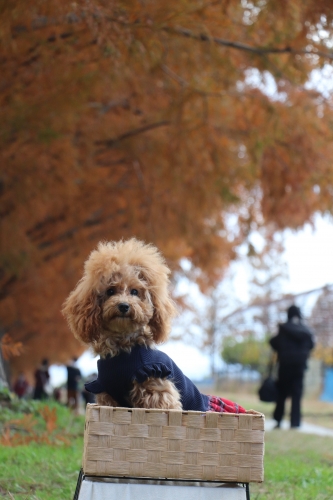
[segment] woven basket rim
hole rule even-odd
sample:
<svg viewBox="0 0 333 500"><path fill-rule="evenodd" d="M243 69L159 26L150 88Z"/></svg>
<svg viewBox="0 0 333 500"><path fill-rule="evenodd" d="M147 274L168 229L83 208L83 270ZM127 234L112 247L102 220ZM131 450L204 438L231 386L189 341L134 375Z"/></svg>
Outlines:
<svg viewBox="0 0 333 500"><path fill-rule="evenodd" d="M167 409L145 408L122 407L120 406L114 407L99 405L95 403L88 403L86 408L104 408L116 410L124 410L129 412L136 411L148 412L165 413L176 413L205 415L210 414L216 414L224 416L230 415L239 417L242 416L248 416L261 417L265 419L265 414L255 410L251 410L247 413L234 413L220 412L222 413L208 411L208 412L201 411L185 410Z"/></svg>

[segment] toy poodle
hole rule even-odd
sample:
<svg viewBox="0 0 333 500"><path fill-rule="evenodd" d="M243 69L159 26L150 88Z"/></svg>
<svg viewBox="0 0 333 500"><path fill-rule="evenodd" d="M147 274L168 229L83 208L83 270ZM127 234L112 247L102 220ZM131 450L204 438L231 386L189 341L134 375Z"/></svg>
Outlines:
<svg viewBox="0 0 333 500"><path fill-rule="evenodd" d="M169 356L157 349L156 345L168 340L172 320L177 312L168 290L170 272L162 256L154 246L133 238L125 241L111 242L101 242L85 262L83 277L64 303L63 313L75 337L90 347L99 357L97 379L85 385L87 390L95 394L97 404L107 406L225 412L244 413L244 408L223 398L201 394L197 387L187 378Z"/></svg>

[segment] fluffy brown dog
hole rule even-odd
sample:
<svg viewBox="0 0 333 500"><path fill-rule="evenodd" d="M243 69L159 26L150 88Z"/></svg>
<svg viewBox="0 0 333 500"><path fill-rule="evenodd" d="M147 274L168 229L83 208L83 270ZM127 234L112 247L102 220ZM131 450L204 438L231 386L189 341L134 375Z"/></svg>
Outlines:
<svg viewBox="0 0 333 500"><path fill-rule="evenodd" d="M154 347L168 339L171 321L177 312L168 292L169 278L170 272L161 255L155 247L134 239L125 241L102 243L91 254L85 264L84 275L64 304L63 312L75 336L93 349L100 358L98 362L98 379L86 385L87 390L96 394L97 403L101 405L131 407L244 413L244 408L228 400L202 394L167 355Z"/></svg>
<svg viewBox="0 0 333 500"><path fill-rule="evenodd" d="M147 245L133 238L127 241L100 243L97 250L93 251L85 264L84 275L64 304L63 312L75 337L92 348L95 353L103 358L116 356L122 351L129 351L137 344L151 347L167 340L172 319L177 312L168 292L169 278L170 272L158 250L151 245ZM150 377L141 384L134 380L129 396L129 404L134 407L181 409L179 392L169 379ZM97 403L102 405L119 406L118 402L107 393L103 392L97 395Z"/></svg>

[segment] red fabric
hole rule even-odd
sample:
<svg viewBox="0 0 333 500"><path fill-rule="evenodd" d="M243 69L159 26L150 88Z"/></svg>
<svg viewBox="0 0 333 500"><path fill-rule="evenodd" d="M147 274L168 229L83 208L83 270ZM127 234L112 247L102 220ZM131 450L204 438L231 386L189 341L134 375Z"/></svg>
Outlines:
<svg viewBox="0 0 333 500"><path fill-rule="evenodd" d="M19 398L23 397L27 391L29 386L28 387L28 382L24 379L20 378L15 382L14 387L14 391Z"/></svg>
<svg viewBox="0 0 333 500"><path fill-rule="evenodd" d="M238 414L239 413L246 413L246 410L241 406L236 403L226 399L214 396L209 396L209 407L208 411L219 412L234 413Z"/></svg>

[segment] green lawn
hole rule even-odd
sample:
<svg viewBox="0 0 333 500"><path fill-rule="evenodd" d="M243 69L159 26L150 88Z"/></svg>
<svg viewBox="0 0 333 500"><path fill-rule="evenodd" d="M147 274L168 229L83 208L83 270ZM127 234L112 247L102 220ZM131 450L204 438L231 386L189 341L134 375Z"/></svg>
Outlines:
<svg viewBox="0 0 333 500"><path fill-rule="evenodd" d="M333 500L333 438L310 435L304 434L294 430L275 430L265 434L265 456L264 460L265 474L264 484L250 484L251 500L276 500L280 499L289 500ZM304 398L302 402L304 421L333 429L333 404ZM248 409L252 408L265 414L266 419L272 418L274 404L260 403L256 394L225 394L225 397L235 400ZM290 410L290 401L287 401L285 417L287 421Z"/></svg>
<svg viewBox="0 0 333 500"><path fill-rule="evenodd" d="M41 437L45 435L50 436L51 444L40 442L32 442L27 445L13 446L0 446L0 497L18 500L60 500L71 499L74 493L77 479L81 464L83 441L84 417L75 415L63 406L50 401L47 405L36 402L23 403L14 405L15 412L6 407L0 407L0 432L4 432L6 422L21 419L26 415L26 411L32 412L35 422L33 429L37 436ZM46 406L57 413L57 424L54 430L47 431L45 422L40 416ZM12 426L12 433L23 426L14 422ZM32 434L23 427L22 436Z"/></svg>
<svg viewBox="0 0 333 500"><path fill-rule="evenodd" d="M58 423L57 435L66 438L67 442L63 442L56 438L54 445L38 443L14 447L0 446L0 497L17 500L69 500L73 498L82 455L84 419L82 416L76 417L65 408L53 403L52 407L57 409ZM276 430L266 433L265 470L265 481L261 484L250 484L251 500L275 500L279 499L290 500L328 500L333 498L333 439L302 434L297 431ZM1 426L10 416L10 411L1 411L0 420ZM235 398L242 404L247 403L247 396ZM40 412L40 408L34 408L35 413ZM13 416L18 417L17 411Z"/></svg>
<svg viewBox="0 0 333 500"><path fill-rule="evenodd" d="M52 446L36 444L31 444L14 448L8 448L2 447L0 450L0 497L19 499L58 500L73 499L77 477L81 464L81 458L83 442L83 438L77 438L72 441L71 446Z"/></svg>
<svg viewBox="0 0 333 500"><path fill-rule="evenodd" d="M286 431L276 430L265 434L265 456L264 460L265 472L265 479L263 484L250 484L251 500L275 500L279 499L290 500L331 500L333 496L333 438L329 438L302 434L297 431L291 430Z"/></svg>

